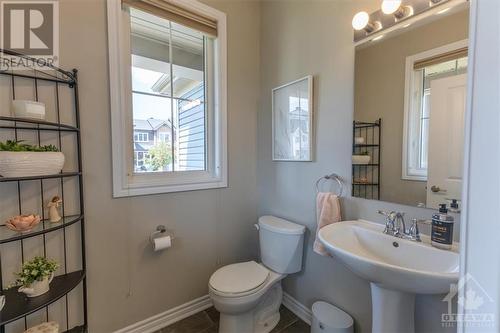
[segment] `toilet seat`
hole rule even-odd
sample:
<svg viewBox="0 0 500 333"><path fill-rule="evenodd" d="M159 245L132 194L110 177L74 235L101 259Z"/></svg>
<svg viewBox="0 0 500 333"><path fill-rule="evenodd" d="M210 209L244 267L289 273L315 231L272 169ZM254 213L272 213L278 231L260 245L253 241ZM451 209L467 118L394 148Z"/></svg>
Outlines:
<svg viewBox="0 0 500 333"><path fill-rule="evenodd" d="M210 288L219 295L227 297L238 297L250 294L260 289L267 281L270 275L270 271L262 265L259 264L254 261L250 261L248 262L238 263L225 266L217 270L211 277L209 281Z"/></svg>

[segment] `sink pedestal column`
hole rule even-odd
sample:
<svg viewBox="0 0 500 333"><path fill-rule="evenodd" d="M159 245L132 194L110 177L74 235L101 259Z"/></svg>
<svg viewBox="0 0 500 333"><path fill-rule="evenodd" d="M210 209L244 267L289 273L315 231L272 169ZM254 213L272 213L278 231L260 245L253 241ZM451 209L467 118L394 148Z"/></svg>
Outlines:
<svg viewBox="0 0 500 333"><path fill-rule="evenodd" d="M372 333L412 333L415 331L414 326L414 318L415 294L392 290L383 288L375 283L371 283L372 305Z"/></svg>

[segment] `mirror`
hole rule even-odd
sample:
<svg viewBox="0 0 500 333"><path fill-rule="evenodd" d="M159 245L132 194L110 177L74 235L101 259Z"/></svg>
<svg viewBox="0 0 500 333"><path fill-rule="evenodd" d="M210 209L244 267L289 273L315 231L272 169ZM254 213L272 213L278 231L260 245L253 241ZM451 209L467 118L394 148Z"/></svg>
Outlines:
<svg viewBox="0 0 500 333"><path fill-rule="evenodd" d="M449 205L455 201L460 206L462 183L465 102L467 89L468 31L468 3L427 17L409 25L402 22L390 32L356 46L355 61L355 93L352 152L352 196L421 207L436 208L442 203Z"/></svg>

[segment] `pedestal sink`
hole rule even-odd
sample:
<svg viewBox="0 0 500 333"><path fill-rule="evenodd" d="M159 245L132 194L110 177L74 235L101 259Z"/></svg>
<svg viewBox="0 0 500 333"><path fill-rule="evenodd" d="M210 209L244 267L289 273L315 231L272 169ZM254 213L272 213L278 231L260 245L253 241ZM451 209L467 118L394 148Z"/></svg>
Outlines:
<svg viewBox="0 0 500 333"><path fill-rule="evenodd" d="M414 312L415 294L445 294L449 292L451 284L457 283L459 275L459 255L456 245L450 250L441 250L431 246L429 238L424 235L421 243L394 237L383 233L384 225L361 220L341 222L329 225L321 229L319 233L320 240L332 255L340 259L356 274L371 282L372 302L372 333L393 333L414 332Z"/></svg>

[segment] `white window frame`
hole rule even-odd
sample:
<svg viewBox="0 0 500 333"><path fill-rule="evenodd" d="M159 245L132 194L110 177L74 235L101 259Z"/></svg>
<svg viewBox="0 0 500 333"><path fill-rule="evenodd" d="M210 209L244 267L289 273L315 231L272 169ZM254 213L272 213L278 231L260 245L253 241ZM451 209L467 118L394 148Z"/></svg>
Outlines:
<svg viewBox="0 0 500 333"><path fill-rule="evenodd" d="M411 130L409 123L411 121L411 117L416 111L414 108L415 104L412 97L414 91L415 73L413 68L415 62L432 57L468 46L468 39L465 39L436 48L429 50L410 56L406 57L405 68L404 113L403 133L402 156L402 180L427 181L427 174L419 174L410 170L410 148L409 146L411 143L409 131Z"/></svg>
<svg viewBox="0 0 500 333"><path fill-rule="evenodd" d="M121 9L121 0L107 0L109 63L110 86L113 172L113 197L122 197L163 193L227 187L227 47L226 14L199 2L195 0L167 0L171 3L216 20L218 34L213 44L216 60L212 76L208 76L208 82L213 82L213 85L207 85L208 97L213 96L212 101L207 100L207 167L205 171L184 171L174 172L134 173L132 106L130 39L130 24L128 15Z"/></svg>

